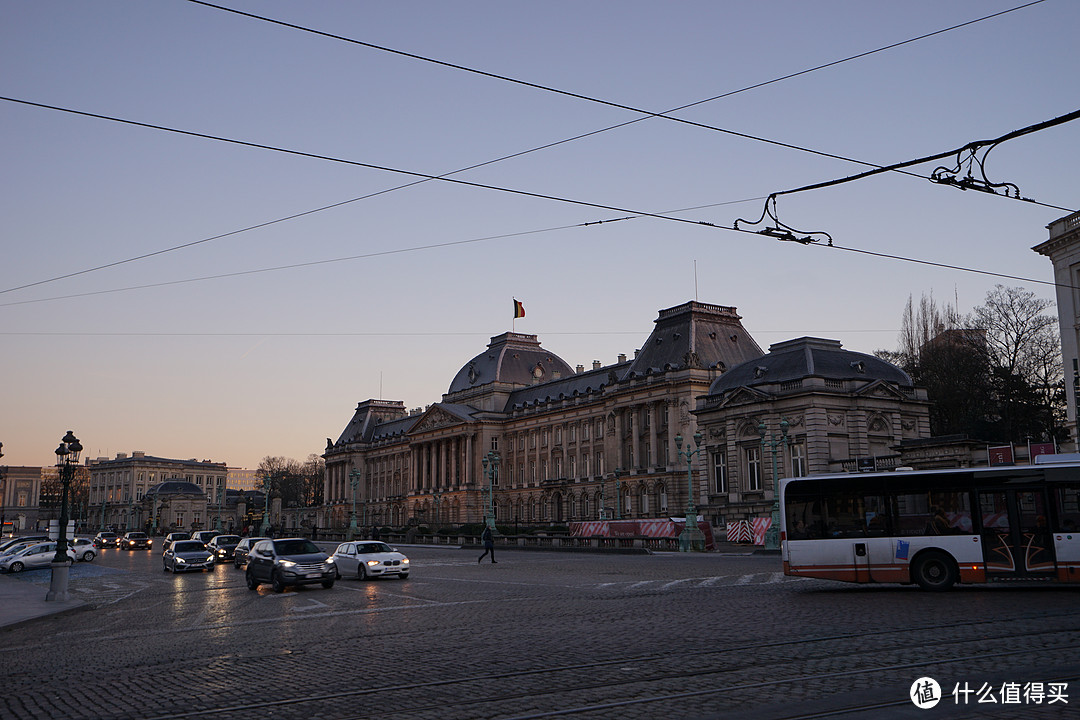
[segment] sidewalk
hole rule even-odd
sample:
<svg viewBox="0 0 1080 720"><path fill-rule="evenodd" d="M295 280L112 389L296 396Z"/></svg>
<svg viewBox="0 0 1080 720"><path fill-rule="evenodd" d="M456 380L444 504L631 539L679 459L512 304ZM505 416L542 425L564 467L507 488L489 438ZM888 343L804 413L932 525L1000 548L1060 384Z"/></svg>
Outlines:
<svg viewBox="0 0 1080 720"><path fill-rule="evenodd" d="M49 591L49 583L36 582L20 575L5 574L0 576L0 627L8 627L39 618L70 612L89 607L85 601L77 599L70 599L66 601L47 601L46 596Z"/></svg>

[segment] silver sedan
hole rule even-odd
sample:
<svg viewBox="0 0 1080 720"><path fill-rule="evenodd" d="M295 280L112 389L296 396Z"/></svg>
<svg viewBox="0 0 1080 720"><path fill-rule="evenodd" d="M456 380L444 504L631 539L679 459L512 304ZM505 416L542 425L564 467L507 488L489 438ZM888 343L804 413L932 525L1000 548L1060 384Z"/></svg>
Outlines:
<svg viewBox="0 0 1080 720"><path fill-rule="evenodd" d="M355 577L362 580L385 576L396 576L402 579L409 577L410 563L407 557L385 543L376 541L343 542L335 551L333 557L338 569L338 577Z"/></svg>
<svg viewBox="0 0 1080 720"><path fill-rule="evenodd" d="M215 557L202 542L195 540L181 540L173 543L162 555L163 565L163 570L175 573L192 570L206 570L213 571L215 567Z"/></svg>

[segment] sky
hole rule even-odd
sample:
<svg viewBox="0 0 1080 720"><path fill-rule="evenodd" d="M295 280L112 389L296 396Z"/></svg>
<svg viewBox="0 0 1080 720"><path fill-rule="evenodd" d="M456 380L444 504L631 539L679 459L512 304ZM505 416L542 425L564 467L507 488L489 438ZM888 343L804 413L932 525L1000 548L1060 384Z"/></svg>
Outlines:
<svg viewBox="0 0 1080 720"><path fill-rule="evenodd" d="M1077 111L1080 2L1049 0L922 39L903 42L1026 4L1021 0L866 2L862 0L685 0L681 2L295 2L222 0L220 5L277 23L185 0L80 2L0 0L0 436L6 465L50 465L63 433L73 429L92 458L135 452L254 468L267 455L305 460L341 434L359 401L400 399L410 410L439 402L459 369L506 330L532 334L571 365L610 364L642 347L660 310L692 300L735 307L761 347L807 335L835 339L852 351L894 350L906 302L928 295L970 313L999 282L1054 299L1051 263L1030 249L1048 238L1046 225L1079 209L1080 120L1000 143L986 158L987 178L1016 184L1027 202L928 182L942 160L849 183L778 197L779 220L800 232L826 231L833 241L805 245L733 229L736 219L757 220L766 196L866 170L948 151ZM510 156L452 176L457 182L427 179ZM527 316L513 320L513 298L523 302Z"/></svg>

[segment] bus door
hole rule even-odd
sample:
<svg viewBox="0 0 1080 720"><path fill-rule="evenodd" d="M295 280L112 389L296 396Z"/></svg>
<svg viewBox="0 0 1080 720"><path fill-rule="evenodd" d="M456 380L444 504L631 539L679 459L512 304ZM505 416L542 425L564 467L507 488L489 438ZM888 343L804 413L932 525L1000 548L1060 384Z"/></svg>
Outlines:
<svg viewBox="0 0 1080 720"><path fill-rule="evenodd" d="M988 579L1034 578L1056 576L1056 568L1053 540L1049 529L1046 494L1042 488L979 491L979 505L982 522L982 542Z"/></svg>

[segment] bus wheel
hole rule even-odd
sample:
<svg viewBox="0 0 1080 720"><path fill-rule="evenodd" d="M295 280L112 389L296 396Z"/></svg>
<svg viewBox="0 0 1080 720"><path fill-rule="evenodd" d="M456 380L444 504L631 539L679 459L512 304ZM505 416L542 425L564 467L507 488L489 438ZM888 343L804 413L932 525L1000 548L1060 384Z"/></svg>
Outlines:
<svg viewBox="0 0 1080 720"><path fill-rule="evenodd" d="M955 564L950 556L942 552L930 551L919 555L911 567L912 578L922 589L932 591L945 591L952 587L958 579L958 572Z"/></svg>

